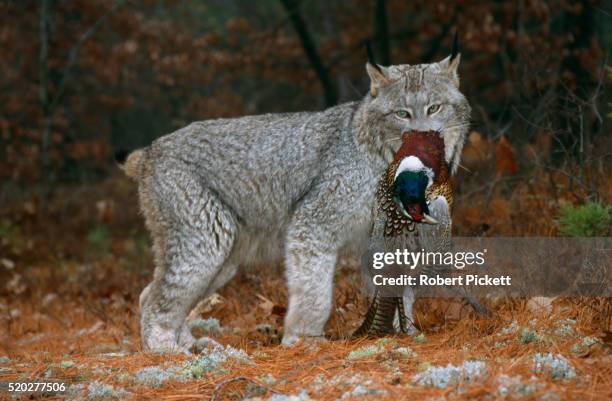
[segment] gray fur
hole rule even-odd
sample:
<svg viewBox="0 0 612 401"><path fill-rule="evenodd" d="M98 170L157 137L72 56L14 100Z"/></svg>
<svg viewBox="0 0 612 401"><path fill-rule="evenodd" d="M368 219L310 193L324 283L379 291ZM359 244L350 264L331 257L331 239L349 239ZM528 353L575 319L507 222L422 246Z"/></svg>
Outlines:
<svg viewBox="0 0 612 401"><path fill-rule="evenodd" d="M371 230L377 183L401 142L401 133L411 129L438 130L444 135L447 160L456 167L467 130L470 107L458 89L457 60L426 65L381 67L380 71L367 66L372 82L371 92L360 101L343 104L321 112L262 115L197 122L159 139L128 157L123 170L138 181L141 209L153 238L156 268L154 278L141 294L141 332L144 348L188 351L194 341L185 324L185 317L199 300L213 293L233 277L239 265L276 261L284 256L289 296L283 343L292 344L301 337L321 337L331 310L334 271L338 252L348 246L361 247ZM444 104L438 115L431 117L416 111L412 120L399 119L393 112L398 109L424 110L431 101Z"/></svg>

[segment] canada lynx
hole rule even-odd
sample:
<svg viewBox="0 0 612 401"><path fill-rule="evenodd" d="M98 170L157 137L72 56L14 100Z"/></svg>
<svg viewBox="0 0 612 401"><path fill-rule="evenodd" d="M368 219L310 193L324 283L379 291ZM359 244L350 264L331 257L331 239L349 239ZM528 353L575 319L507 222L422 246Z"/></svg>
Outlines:
<svg viewBox="0 0 612 401"><path fill-rule="evenodd" d="M141 336L145 349L167 349L187 352L195 341L184 323L186 316L199 300L213 293L233 277L239 265L284 258L289 296L283 342L287 346L302 337L321 337L331 310L334 270L339 250L350 245L359 247L370 233L377 184L401 143L401 133L407 131L438 131L444 139L445 158L455 172L469 124L470 106L459 90L458 55L433 64L380 66L368 62L366 69L371 81L370 92L360 101L347 103L319 112L272 114L197 122L154 141L151 145L130 154L123 167L126 173L138 181L140 206L153 239L156 269L153 280L141 293Z"/></svg>

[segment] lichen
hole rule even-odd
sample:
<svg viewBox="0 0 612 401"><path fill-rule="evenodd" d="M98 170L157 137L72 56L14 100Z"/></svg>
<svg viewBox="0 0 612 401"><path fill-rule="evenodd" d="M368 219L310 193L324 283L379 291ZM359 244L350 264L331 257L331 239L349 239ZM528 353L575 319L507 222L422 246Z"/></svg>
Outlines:
<svg viewBox="0 0 612 401"><path fill-rule="evenodd" d="M296 395L273 394L269 397L265 399L260 397L247 398L245 401L303 401L312 401L312 400L306 391L302 390L301 392Z"/></svg>
<svg viewBox="0 0 612 401"><path fill-rule="evenodd" d="M75 363L74 362L70 360L65 360L67 361L61 361L59 365L60 368L63 369L67 369L75 367Z"/></svg>
<svg viewBox="0 0 612 401"><path fill-rule="evenodd" d="M347 359L352 360L362 359L365 358L372 357L381 353L385 351L384 346L378 344L366 345L368 346L361 347L352 351L348 354Z"/></svg>
<svg viewBox="0 0 612 401"><path fill-rule="evenodd" d="M497 335L498 336L504 336L515 333L519 330L519 326L516 320L513 320L509 326L507 326L501 330L500 331Z"/></svg>
<svg viewBox="0 0 612 401"><path fill-rule="evenodd" d="M592 346L601 342L598 338L590 336L586 336L588 337L585 337L579 342L573 345L570 350L574 353L580 353L585 351Z"/></svg>
<svg viewBox="0 0 612 401"><path fill-rule="evenodd" d="M68 386L68 387L65 394L65 399L68 400L84 400L85 385L83 384L72 384Z"/></svg>
<svg viewBox="0 0 612 401"><path fill-rule="evenodd" d="M414 337L414 341L420 344L423 344L427 342L427 338L424 333L421 333Z"/></svg>
<svg viewBox="0 0 612 401"><path fill-rule="evenodd" d="M440 388L445 388L450 385L458 385L464 383L472 383L484 377L487 371L485 362L480 361L466 361L459 366L449 364L445 367L430 367L424 371L416 374L413 378L413 383L424 386L430 386Z"/></svg>
<svg viewBox="0 0 612 401"><path fill-rule="evenodd" d="M395 358L400 359L409 359L416 358L417 354L409 347L399 347L392 350L392 354Z"/></svg>
<svg viewBox="0 0 612 401"><path fill-rule="evenodd" d="M524 327L521 333L520 340L521 343L526 344L540 340L540 338L537 332L526 327Z"/></svg>
<svg viewBox="0 0 612 401"><path fill-rule="evenodd" d="M179 372L175 369L163 369L157 366L150 366L152 367L147 367L137 372L134 377L136 382L145 386L158 388L163 386L166 381L173 380L181 380L182 378Z"/></svg>
<svg viewBox="0 0 612 401"><path fill-rule="evenodd" d="M105 384L95 381L91 383L87 386L88 394L88 398L90 401L107 400L124 400L130 396L128 392L121 388L116 389L111 384Z"/></svg>
<svg viewBox="0 0 612 401"><path fill-rule="evenodd" d="M251 354L253 358L260 359L270 359L271 357L271 355L270 354L263 351L258 350L256 351L255 351Z"/></svg>
<svg viewBox="0 0 612 401"><path fill-rule="evenodd" d="M188 378L197 379L201 378L206 373L215 371L222 372L220 365L231 359L241 363L250 363L251 361L248 355L243 351L230 346L214 345L214 346L203 350L202 354L191 360L186 362L183 367L183 372Z"/></svg>
<svg viewBox="0 0 612 401"><path fill-rule="evenodd" d="M381 395L386 394L386 391L374 389L371 389L363 385L357 385L351 390L344 392L340 398L340 399L344 399L363 396L368 395Z"/></svg>
<svg viewBox="0 0 612 401"><path fill-rule="evenodd" d="M515 399L530 396L544 386L532 379L528 382L524 382L521 376L510 376L503 374L496 379L497 387L497 392L501 397L505 398L509 396L510 398Z"/></svg>
<svg viewBox="0 0 612 401"><path fill-rule="evenodd" d="M565 337L570 336L574 334L574 327L576 324L576 320L567 318L569 319L564 319L558 322L557 321L556 327L554 331L554 334L558 336Z"/></svg>
<svg viewBox="0 0 612 401"><path fill-rule="evenodd" d="M376 344L382 347L392 346L394 348L398 346L397 340L396 340L392 338L384 337L382 338L381 338L376 341Z"/></svg>
<svg viewBox="0 0 612 401"><path fill-rule="evenodd" d="M269 385L274 385L277 381L277 379L271 374L267 373L260 376L259 379L262 383Z"/></svg>
<svg viewBox="0 0 612 401"><path fill-rule="evenodd" d="M554 355L551 353L544 354L538 353L533 358L534 365L533 369L535 373L548 372L552 378L556 380L565 379L570 379L576 377L576 371L566 358L559 354Z"/></svg>
<svg viewBox="0 0 612 401"><path fill-rule="evenodd" d="M103 353L98 356L105 358L109 358L124 357L128 355L127 353L121 352L111 352L107 353Z"/></svg>
<svg viewBox="0 0 612 401"><path fill-rule="evenodd" d="M499 349L504 348L508 345L508 341L504 340L505 341L498 341L493 344L493 347Z"/></svg>

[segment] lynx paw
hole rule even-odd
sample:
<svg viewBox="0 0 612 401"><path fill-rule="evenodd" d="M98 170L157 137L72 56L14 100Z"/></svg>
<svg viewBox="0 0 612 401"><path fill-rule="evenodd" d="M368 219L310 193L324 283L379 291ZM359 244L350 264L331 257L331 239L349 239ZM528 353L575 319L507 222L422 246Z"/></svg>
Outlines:
<svg viewBox="0 0 612 401"><path fill-rule="evenodd" d="M142 340L145 350L158 353L178 353L191 354L191 348L194 346L195 340L189 331L183 327L180 329L179 334L171 330L164 329L158 326L153 326L143 334L143 338Z"/></svg>
<svg viewBox="0 0 612 401"><path fill-rule="evenodd" d="M282 341L282 345L285 347L291 347L303 343L309 345L323 343L328 341L323 335L317 336L308 336L288 335L284 335Z"/></svg>

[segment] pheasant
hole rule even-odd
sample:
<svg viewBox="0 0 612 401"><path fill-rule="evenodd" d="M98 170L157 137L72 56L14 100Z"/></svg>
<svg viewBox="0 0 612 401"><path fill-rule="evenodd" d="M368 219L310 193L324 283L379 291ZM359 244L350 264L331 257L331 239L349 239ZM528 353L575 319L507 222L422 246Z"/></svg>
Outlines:
<svg viewBox="0 0 612 401"><path fill-rule="evenodd" d="M372 231L370 247L385 251L398 249L421 250L432 252L442 252L450 248L451 230L451 220L450 215L453 203L453 188L450 179L450 169L444 158L444 140L438 132L432 131L426 132L412 131L403 134L402 144L380 181L377 193L377 202L375 222ZM413 331L409 326L408 318L412 316L413 289L409 286L404 289L404 296L386 296L377 288L371 305L362 324L352 336L389 334L398 330L405 333ZM478 311L486 314L485 309L468 295L460 294Z"/></svg>
<svg viewBox="0 0 612 401"><path fill-rule="evenodd" d="M404 228L414 232L415 222L433 224L439 223L429 213L428 203L440 197L444 197L449 207L449 214L453 201L453 189L450 179L450 169L444 158L444 141L440 134L434 131L426 132L413 131L403 134L403 142L380 182L377 194L381 209L386 213L387 219L384 235L389 236L398 236Z"/></svg>

